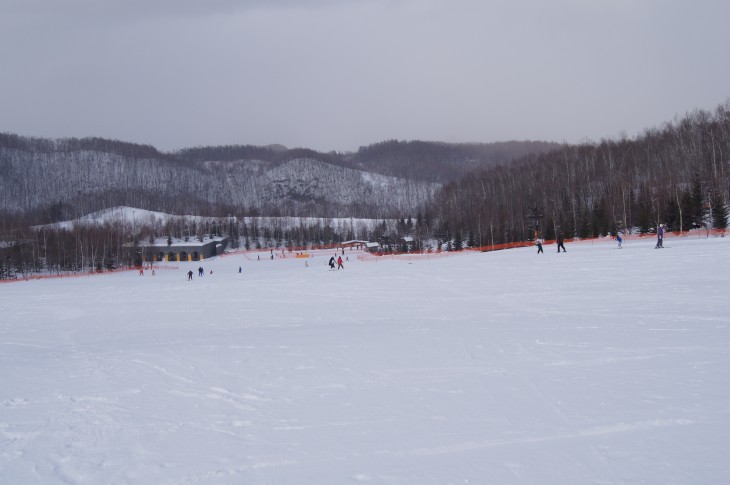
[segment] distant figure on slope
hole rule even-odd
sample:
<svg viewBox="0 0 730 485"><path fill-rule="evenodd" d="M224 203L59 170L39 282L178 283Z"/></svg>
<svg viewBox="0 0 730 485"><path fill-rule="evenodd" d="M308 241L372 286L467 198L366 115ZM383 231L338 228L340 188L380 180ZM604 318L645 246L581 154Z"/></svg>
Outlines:
<svg viewBox="0 0 730 485"><path fill-rule="evenodd" d="M537 253L540 254L540 253L544 253L542 243L542 239L538 238L536 241L537 249L538 247Z"/></svg>
<svg viewBox="0 0 730 485"><path fill-rule="evenodd" d="M191 269L188 273L188 279L190 282L193 278L193 272Z"/></svg>
<svg viewBox="0 0 730 485"><path fill-rule="evenodd" d="M142 267L140 267L139 271L139 275L142 276L144 276L144 268Z"/></svg>
<svg viewBox="0 0 730 485"><path fill-rule="evenodd" d="M198 268L198 273L199 277L202 277L204 274L204 270L202 266Z"/></svg>
<svg viewBox="0 0 730 485"><path fill-rule="evenodd" d="M664 227L663 224L660 224L657 231L657 244L655 248L663 248Z"/></svg>
<svg viewBox="0 0 730 485"><path fill-rule="evenodd" d="M622 240L623 242L622 236L620 232L617 232L616 238L618 245L618 249L621 249L622 247Z"/></svg>
<svg viewBox="0 0 730 485"><path fill-rule="evenodd" d="M340 256L337 261L337 269L344 269L342 257Z"/></svg>
<svg viewBox="0 0 730 485"><path fill-rule="evenodd" d="M242 273L242 268L240 265L238 270L239 274Z"/></svg>
<svg viewBox="0 0 730 485"><path fill-rule="evenodd" d="M305 260L305 267L309 267L308 262L309 261Z"/></svg>
<svg viewBox="0 0 730 485"><path fill-rule="evenodd" d="M567 252L564 245L564 234L563 230L559 230L557 237L557 252L560 253L560 249L563 248L563 252Z"/></svg>
<svg viewBox="0 0 730 485"><path fill-rule="evenodd" d="M328 263L331 270L334 270L335 268L335 260L334 256L332 256L329 261L329 263Z"/></svg>

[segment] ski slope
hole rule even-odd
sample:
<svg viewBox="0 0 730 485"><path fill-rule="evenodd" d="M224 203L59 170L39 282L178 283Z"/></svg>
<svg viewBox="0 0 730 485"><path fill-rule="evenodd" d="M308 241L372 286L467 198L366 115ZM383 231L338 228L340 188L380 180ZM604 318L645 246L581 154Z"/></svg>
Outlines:
<svg viewBox="0 0 730 485"><path fill-rule="evenodd" d="M532 247L491 253L470 253L430 259L360 261L348 250L344 271L329 271L325 264L332 252L321 253L304 265L303 259L231 256L202 262L206 275L197 277L197 262L140 276L136 273L0 284L0 484L346 484L730 484L728 449L730 424L730 303L728 296L730 238L666 239L667 249L653 250L654 240L628 241L620 251L611 242L567 244L567 253L556 254L552 244L539 256Z"/></svg>

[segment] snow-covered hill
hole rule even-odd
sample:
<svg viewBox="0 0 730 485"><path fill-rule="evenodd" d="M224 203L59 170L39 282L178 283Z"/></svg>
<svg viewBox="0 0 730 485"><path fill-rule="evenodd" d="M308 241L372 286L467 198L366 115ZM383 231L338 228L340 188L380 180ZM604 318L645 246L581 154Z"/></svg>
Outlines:
<svg viewBox="0 0 730 485"><path fill-rule="evenodd" d="M157 211L152 211L130 207L120 206L94 212L75 219L44 225L34 226L35 229L46 228L71 229L75 227L111 224L122 225L132 230L135 226L162 227L169 222L182 221L202 223L206 221L215 222L226 219L193 215L174 215ZM257 226L266 227L276 227L282 229L290 229L305 225L309 226L318 224L342 227L350 225L365 228L369 230L382 223L384 219L341 218L289 217L242 217L240 222L250 225L254 222ZM395 223L391 220L386 220L387 223Z"/></svg>
<svg viewBox="0 0 730 485"><path fill-rule="evenodd" d="M311 158L299 158L280 163L253 160L194 162L172 160L165 157L141 158L97 151L38 151L0 147L0 203L5 210L29 211L66 203L85 213L116 205L169 207L175 212L200 210L205 205L219 207L230 206L271 213L276 211L293 215L301 214L362 216L366 214L378 215L398 212L415 214L434 195L440 184L381 175L330 164Z"/></svg>

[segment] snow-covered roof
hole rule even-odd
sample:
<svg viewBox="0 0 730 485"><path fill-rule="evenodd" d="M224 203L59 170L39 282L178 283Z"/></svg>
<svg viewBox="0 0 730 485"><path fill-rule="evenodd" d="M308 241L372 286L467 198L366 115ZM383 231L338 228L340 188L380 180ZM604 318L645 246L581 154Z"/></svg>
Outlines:
<svg viewBox="0 0 730 485"><path fill-rule="evenodd" d="M152 244L147 240L141 240L138 245L140 247L152 247L156 248L179 247L201 247L213 243L219 243L227 238L224 237L204 238L202 242L195 237L191 237L189 241L185 241L182 239L173 238L172 243L168 245L167 238L156 238ZM131 242L124 245L128 247L133 245Z"/></svg>

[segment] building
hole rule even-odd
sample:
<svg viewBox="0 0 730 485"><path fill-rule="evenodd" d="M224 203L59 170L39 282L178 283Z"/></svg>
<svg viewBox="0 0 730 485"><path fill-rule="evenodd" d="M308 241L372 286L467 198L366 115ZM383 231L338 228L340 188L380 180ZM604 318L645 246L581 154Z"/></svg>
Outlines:
<svg viewBox="0 0 730 485"><path fill-rule="evenodd" d="M367 242L365 246L365 249L369 252L379 252L381 251L381 247L380 243L376 242Z"/></svg>
<svg viewBox="0 0 730 485"><path fill-rule="evenodd" d="M123 246L127 251L128 259L136 264L143 262L160 262L201 261L207 258L219 255L224 251L229 239L222 237L214 238L204 238L202 242L196 239L187 241L177 240L169 240L165 238L157 238L154 242L144 241L135 246L134 243L127 243Z"/></svg>

